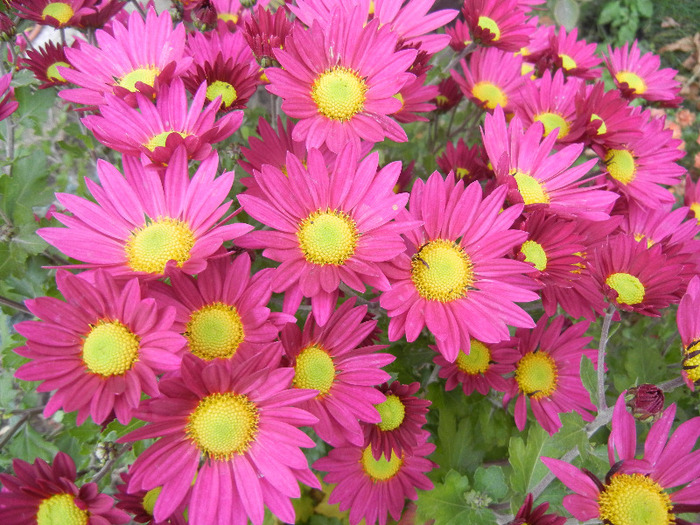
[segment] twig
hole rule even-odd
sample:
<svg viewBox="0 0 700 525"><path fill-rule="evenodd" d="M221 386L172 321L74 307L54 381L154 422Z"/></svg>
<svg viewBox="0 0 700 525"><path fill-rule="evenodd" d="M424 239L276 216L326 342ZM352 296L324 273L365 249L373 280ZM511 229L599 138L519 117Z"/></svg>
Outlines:
<svg viewBox="0 0 700 525"><path fill-rule="evenodd" d="M607 407L605 395L605 362L606 348L608 341L611 322L615 311L615 307L611 306L606 312L601 332L598 351L597 374L598 412L604 411Z"/></svg>
<svg viewBox="0 0 700 525"><path fill-rule="evenodd" d="M673 379L660 384L658 386L662 391L667 392L672 391L677 388L686 385L682 377L677 377Z"/></svg>
<svg viewBox="0 0 700 525"><path fill-rule="evenodd" d="M5 432L0 442L0 449L2 449L22 427L30 418L34 414L28 413L24 413L16 423Z"/></svg>
<svg viewBox="0 0 700 525"><path fill-rule="evenodd" d="M14 309L28 314L33 315L31 311L28 309L21 303L14 301L0 295L0 304L10 307Z"/></svg>
<svg viewBox="0 0 700 525"><path fill-rule="evenodd" d="M91 480L91 482L97 483L110 471L121 456L132 448L132 444L127 444L120 448L103 466L95 475Z"/></svg>
<svg viewBox="0 0 700 525"><path fill-rule="evenodd" d="M146 16L146 12L137 0L130 0L133 5L134 5L141 15L145 18Z"/></svg>

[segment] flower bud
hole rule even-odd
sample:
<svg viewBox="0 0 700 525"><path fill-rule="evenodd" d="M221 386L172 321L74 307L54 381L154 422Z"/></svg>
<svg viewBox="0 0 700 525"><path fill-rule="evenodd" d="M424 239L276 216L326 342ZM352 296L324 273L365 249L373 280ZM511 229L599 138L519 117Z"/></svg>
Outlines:
<svg viewBox="0 0 700 525"><path fill-rule="evenodd" d="M628 389L626 396L626 404L629 409L635 418L644 422L651 423L659 419L663 413L664 405L664 393L660 388L652 384L644 384Z"/></svg>

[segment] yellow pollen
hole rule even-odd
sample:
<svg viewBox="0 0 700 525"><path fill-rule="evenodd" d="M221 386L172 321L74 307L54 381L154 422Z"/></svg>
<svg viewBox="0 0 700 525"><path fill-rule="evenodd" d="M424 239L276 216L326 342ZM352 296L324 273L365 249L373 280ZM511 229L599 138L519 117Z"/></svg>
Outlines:
<svg viewBox="0 0 700 525"><path fill-rule="evenodd" d="M231 13L217 13L217 18L224 21L225 22L229 22L237 23L238 19L239 18L237 14Z"/></svg>
<svg viewBox="0 0 700 525"><path fill-rule="evenodd" d="M534 65L528 62L523 62L521 65L521 76L530 75L530 76L533 80L536 78L533 72L534 72Z"/></svg>
<svg viewBox="0 0 700 525"><path fill-rule="evenodd" d="M327 70L315 79L311 91L311 97L318 108L318 112L333 120L346 121L363 110L368 88L364 79L354 70L340 66L336 66L331 69Z"/></svg>
<svg viewBox="0 0 700 525"><path fill-rule="evenodd" d="M329 392L334 382L336 375L336 371L335 366L331 357L324 349L317 345L310 345L301 351L297 358L294 366L295 374L293 381L293 385L298 388L319 390L318 396L323 396Z"/></svg>
<svg viewBox="0 0 700 525"><path fill-rule="evenodd" d="M162 487L157 487L150 490L143 496L142 501L142 507L149 515L153 515L155 505L162 489Z"/></svg>
<svg viewBox="0 0 700 525"><path fill-rule="evenodd" d="M383 453L379 460L375 460L372 454L371 445L364 449L360 463L361 461L364 472L372 479L374 483L391 479L398 473L403 463L403 458L392 452L391 457L388 461Z"/></svg>
<svg viewBox="0 0 700 525"><path fill-rule="evenodd" d="M700 222L700 202L693 202L689 207L692 212L693 212L695 217L699 224Z"/></svg>
<svg viewBox="0 0 700 525"><path fill-rule="evenodd" d="M455 171L458 178L458 179L462 179L466 177L470 174L469 170L466 168L457 167Z"/></svg>
<svg viewBox="0 0 700 525"><path fill-rule="evenodd" d="M558 128L558 134L556 138L561 139L568 135L570 128L569 123L560 114L553 112L545 112L539 114L534 117L534 120L542 123L544 127L544 135L547 136L553 131Z"/></svg>
<svg viewBox="0 0 700 525"><path fill-rule="evenodd" d="M644 299L645 293L645 288L641 281L636 276L626 273L612 273L605 281L607 285L618 293L617 302L621 304L633 305L641 303Z"/></svg>
<svg viewBox="0 0 700 525"><path fill-rule="evenodd" d="M401 105L401 108L394 113L398 113L403 110L405 102L402 94L400 93L398 93L393 96L393 97L400 101Z"/></svg>
<svg viewBox="0 0 700 525"><path fill-rule="evenodd" d="M138 81L152 87L154 86L156 77L160 74L160 69L154 66L145 66L131 71L122 77L117 82L118 85L133 92L137 92L136 85Z"/></svg>
<svg viewBox="0 0 700 525"><path fill-rule="evenodd" d="M458 354L456 364L459 370L469 375L480 375L485 373L490 368L491 353L488 347L483 343L474 339L470 339L470 353L468 354L461 350Z"/></svg>
<svg viewBox="0 0 700 525"><path fill-rule="evenodd" d="M376 7L375 4L374 0L370 0L370 2L368 14L370 15L374 15Z"/></svg>
<svg viewBox="0 0 700 525"><path fill-rule="evenodd" d="M556 364L552 357L545 352L530 352L521 358L516 367L515 378L521 391L534 399L539 399L550 396L556 389L558 382L558 369Z"/></svg>
<svg viewBox="0 0 700 525"><path fill-rule="evenodd" d="M449 101L448 97L447 97L444 95L437 95L436 98L436 102L438 106L446 106Z"/></svg>
<svg viewBox="0 0 700 525"><path fill-rule="evenodd" d="M591 116L590 121L592 122L597 121L595 120L600 121L600 125L597 130L597 135L601 135L607 133L607 127L604 120L598 115L594 113Z"/></svg>
<svg viewBox="0 0 700 525"><path fill-rule="evenodd" d="M471 260L460 245L451 240L437 239L426 243L412 258L411 267L411 274L412 280L420 296L425 299L443 302L450 302L465 297L470 286L474 283L475 277Z"/></svg>
<svg viewBox="0 0 700 525"><path fill-rule="evenodd" d="M616 80L620 83L626 83L629 87L635 94L640 95L644 94L647 90L647 86L644 80L638 75L632 72L626 71L619 71L615 76Z"/></svg>
<svg viewBox="0 0 700 525"><path fill-rule="evenodd" d="M623 149L619 150L615 149L608 150L604 158L608 173L616 180L626 185L633 181L636 176L636 163L633 155L629 150Z"/></svg>
<svg viewBox="0 0 700 525"><path fill-rule="evenodd" d="M206 95L207 100L212 101L221 95L221 108L227 108L233 104L237 98L237 93L233 85L227 82L217 80L207 86Z"/></svg>
<svg viewBox="0 0 700 525"><path fill-rule="evenodd" d="M545 252L541 244L535 241L529 240L522 244L521 251L525 257L525 261L534 265L538 270L543 271L546 269L548 260Z"/></svg>
<svg viewBox="0 0 700 525"><path fill-rule="evenodd" d="M577 65L574 59L568 55L564 54L559 54L559 58L561 59L563 69L568 71L576 68L578 66Z"/></svg>
<svg viewBox="0 0 700 525"><path fill-rule="evenodd" d="M245 337L243 325L239 314L235 307L221 302L216 302L200 308L192 313L186 326L184 334L188 341L190 350L193 354L205 360L211 360L217 358L230 358L235 354L239 346L243 342Z"/></svg>
<svg viewBox="0 0 700 525"><path fill-rule="evenodd" d="M71 67L67 62L59 61L52 64L47 68L46 73L47 79L60 82L66 82L65 78L58 72L58 67Z"/></svg>
<svg viewBox="0 0 700 525"><path fill-rule="evenodd" d="M487 81L482 81L475 84L472 88L472 95L484 104L489 109L493 109L497 106L505 107L508 103L508 99L505 93L498 86L491 82Z"/></svg>
<svg viewBox="0 0 700 525"><path fill-rule="evenodd" d="M300 223L297 232L297 236L300 248L306 260L312 264L341 266L354 254L359 234L355 222L348 214L338 210L328 211L317 210L310 215Z"/></svg>
<svg viewBox="0 0 700 525"><path fill-rule="evenodd" d="M259 411L255 404L250 401L246 395L228 392L226 393L213 393L203 398L188 418L188 422L185 428L186 434L199 449L210 458L220 461L227 461L234 455L244 454L255 440L258 431Z"/></svg>
<svg viewBox="0 0 700 525"><path fill-rule="evenodd" d="M48 16L58 21L60 26L65 26L74 15L74 11L70 5L62 2L54 2L46 5L42 12L42 19L45 21Z"/></svg>
<svg viewBox="0 0 700 525"><path fill-rule="evenodd" d="M133 231L125 247L127 263L132 270L150 273L163 274L167 263L171 260L175 260L179 268L190 259L190 252L196 242L193 232L185 222L171 218L159 218L159 219Z"/></svg>
<svg viewBox="0 0 700 525"><path fill-rule="evenodd" d="M700 350L700 342L696 342L695 344L690 346L684 350L683 367L689 379L693 382L700 380L700 354L690 357L690 354Z"/></svg>
<svg viewBox="0 0 700 525"><path fill-rule="evenodd" d="M65 493L56 494L42 500L39 506L36 518L36 525L87 525L89 517L88 511L80 509L75 503L73 495Z"/></svg>
<svg viewBox="0 0 700 525"><path fill-rule="evenodd" d="M530 175L519 171L516 171L513 175L516 181L519 193L521 194L523 201L525 205L538 204L546 204L550 202L548 194L539 181Z"/></svg>
<svg viewBox="0 0 700 525"><path fill-rule="evenodd" d="M612 525L671 525L675 523L675 516L671 513L672 507L671 499L655 481L645 475L634 473L636 474L620 474L613 476L610 482L598 497L599 515L602 522Z"/></svg>
<svg viewBox="0 0 700 525"><path fill-rule="evenodd" d="M484 30L489 30L494 36L492 41L499 41L501 34L501 32L495 20L491 18L484 16L480 16L478 20L478 27Z"/></svg>
<svg viewBox="0 0 700 525"><path fill-rule="evenodd" d="M183 132L172 130L167 130L156 135L149 140L144 146L150 151L154 151L156 147L166 147L167 138L172 134L176 134L183 138L183 139L191 135Z"/></svg>
<svg viewBox="0 0 700 525"><path fill-rule="evenodd" d="M646 238L646 242L647 248L651 248L655 243L655 241L644 234L642 233L636 233L635 232L634 237L637 242L641 242L642 241Z"/></svg>
<svg viewBox="0 0 700 525"><path fill-rule="evenodd" d="M381 417L381 421L377 426L383 431L390 431L396 429L403 423L405 415L405 406L398 396L394 395L387 396L385 401L375 406Z"/></svg>
<svg viewBox="0 0 700 525"><path fill-rule="evenodd" d="M82 349L82 359L88 370L95 374L105 377L121 375L130 370L138 358L140 338L128 328L118 321L99 320L91 329L85 338Z"/></svg>

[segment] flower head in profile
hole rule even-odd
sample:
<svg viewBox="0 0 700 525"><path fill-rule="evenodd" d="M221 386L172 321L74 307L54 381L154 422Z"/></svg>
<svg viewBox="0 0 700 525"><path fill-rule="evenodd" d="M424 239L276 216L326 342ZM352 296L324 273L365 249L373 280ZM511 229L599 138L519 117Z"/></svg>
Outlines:
<svg viewBox="0 0 700 525"><path fill-rule="evenodd" d="M12 80L12 73L8 73L0 77L0 121L2 121L19 108L19 103L15 100L14 93L14 88L9 86Z"/></svg>
<svg viewBox="0 0 700 525"><path fill-rule="evenodd" d="M100 493L96 483L87 483L79 487L75 483L77 476L76 467L71 457L59 451L51 464L38 457L33 464L17 459L13 460L14 475L4 473L0 474L0 483L2 487L0 494L0 510L5 525L25 525L29 523L40 525L72 524L83 525L97 523L108 525L127 524L130 518L124 511L113 508L114 502L110 496Z"/></svg>
<svg viewBox="0 0 700 525"><path fill-rule="evenodd" d="M440 170L445 173L454 172L457 179L463 179L466 185L472 181L493 178L493 173L488 166L488 160L485 149L479 143L469 147L461 137L456 144L448 142L444 153L435 159Z"/></svg>
<svg viewBox="0 0 700 525"><path fill-rule="evenodd" d="M549 44L546 48L534 52L527 59L537 63L540 70L544 69L544 65L550 64L554 68L562 70L567 77L576 77L589 80L601 77L599 66L602 60L596 55L596 43L588 43L584 40L578 40L578 31L575 27L571 32L567 32L563 26L556 31L549 31Z"/></svg>
<svg viewBox="0 0 700 525"><path fill-rule="evenodd" d="M483 46L492 46L504 51L515 52L528 45L530 35L535 28L527 23L525 12L521 7L518 0L475 0L464 3L462 11L473 40Z"/></svg>
<svg viewBox="0 0 700 525"><path fill-rule="evenodd" d="M55 227L43 228L37 232L42 238L70 257L83 262L79 267L104 268L116 275L136 275L153 278L162 277L169 261L186 273L197 274L206 267L207 259L218 250L224 241L233 239L251 230L251 226L239 223L224 225L218 223L227 215L231 202L226 200L234 178L233 171L215 177L219 158L215 152L201 163L195 175L189 178L185 148L176 149L162 179L156 169L143 167L138 159L123 156L125 176L106 161L99 160L97 170L100 185L88 179L85 184L97 203L69 194L58 194L57 198L70 214L53 214L66 228Z"/></svg>
<svg viewBox="0 0 700 525"><path fill-rule="evenodd" d="M696 182L694 183L690 175L686 175L684 201L685 205L689 208L690 212L689 215L693 216L700 225L700 184Z"/></svg>
<svg viewBox="0 0 700 525"><path fill-rule="evenodd" d="M120 477L123 483L116 484L117 491L114 496L117 501L116 507L125 511L133 516L133 520L137 523L145 523L149 525L187 525L187 521L183 515L186 507L188 497L175 512L165 520L155 521L153 517L154 508L162 488L158 487L147 491L143 489L130 494L127 490L129 482L132 476L128 473L120 473Z"/></svg>
<svg viewBox="0 0 700 525"><path fill-rule="evenodd" d="M677 316L677 324L683 348L683 368L682 375L687 385L694 390L694 386L700 379L700 277L695 276L691 281L679 305Z"/></svg>
<svg viewBox="0 0 700 525"><path fill-rule="evenodd" d="M287 17L287 9L277 9L273 14L258 3L255 11L251 12L251 16L244 18L244 24L243 35L251 50L262 67L267 67L271 65L275 65L274 50L284 48L286 36L290 34L293 23Z"/></svg>
<svg viewBox="0 0 700 525"><path fill-rule="evenodd" d="M16 377L29 381L44 381L37 389L44 392L56 390L43 411L47 417L61 408L67 412L78 410L77 423L81 424L89 415L98 424L104 422L113 411L121 424L128 424L140 402L142 391L151 397L159 394L156 374L179 369L184 340L172 327L175 313L173 308L160 308L153 299L143 297L138 280L116 281L105 272L99 271L94 275L94 283L60 270L56 276L58 288L65 298L65 302L49 296L26 301L27 307L41 320L20 322L15 327L27 340L27 344L14 350L19 354L32 360L17 369Z"/></svg>
<svg viewBox="0 0 700 525"><path fill-rule="evenodd" d="M41 48L27 50L27 57L20 59L21 65L31 70L37 79L43 83L38 88L45 89L55 86L66 85L68 83L58 70L58 66L65 67L71 67L66 58L63 45L50 42Z"/></svg>
<svg viewBox="0 0 700 525"><path fill-rule="evenodd" d="M523 504L519 509L514 519L506 525L564 525L567 520L563 517L553 514L546 514L549 507L549 502L542 503L533 509L534 499L532 493L528 493Z"/></svg>
<svg viewBox="0 0 700 525"><path fill-rule="evenodd" d="M122 442L158 438L136 460L130 470L129 493L162 487L153 509L154 520L162 521L173 514L189 493L189 521L190 525L231 524L245 523L247 519L258 525L263 522L265 506L281 520L290 523L296 521L291 499L301 496L298 481L319 489L318 481L308 468L307 460L300 447L314 447L314 442L297 427L315 423L316 418L297 405L315 395L314 391L290 388L294 372L291 368L264 369L255 357L233 368L228 361L216 360L208 363L186 353L180 375L161 381L161 396L145 402L137 417L150 423L122 438Z"/></svg>

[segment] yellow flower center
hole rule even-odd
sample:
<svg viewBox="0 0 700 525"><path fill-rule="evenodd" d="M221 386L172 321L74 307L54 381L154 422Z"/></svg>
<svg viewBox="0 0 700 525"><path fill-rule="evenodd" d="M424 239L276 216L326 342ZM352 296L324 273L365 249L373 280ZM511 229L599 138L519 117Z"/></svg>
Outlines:
<svg viewBox="0 0 700 525"><path fill-rule="evenodd" d="M159 68L152 66L144 66L146 67L139 68L132 71L123 76L117 83L120 86L133 92L137 91L136 86L136 82L141 82L149 86L154 87L156 77L160 74Z"/></svg>
<svg viewBox="0 0 700 525"><path fill-rule="evenodd" d="M318 210L310 215L300 223L297 233L300 248L308 262L319 265L342 265L354 254L357 244L358 232L354 220L347 214L338 210L328 211Z"/></svg>
<svg viewBox="0 0 700 525"><path fill-rule="evenodd" d="M138 358L140 338L120 322L100 320L93 326L83 342L82 357L84 363L90 372L106 377L121 375L130 370Z"/></svg>
<svg viewBox="0 0 700 525"><path fill-rule="evenodd" d="M437 239L425 244L412 258L411 278L419 294L423 299L445 302L450 302L466 296L468 289L474 282L475 278L471 261L460 245L451 240Z"/></svg>
<svg viewBox="0 0 700 525"><path fill-rule="evenodd" d="M186 326L184 334L188 341L190 350L193 354L205 360L211 360L217 358L231 358L245 338L244 329L240 316L235 307L221 302L216 302L200 308L192 313Z"/></svg>
<svg viewBox="0 0 700 525"><path fill-rule="evenodd" d="M483 30L489 30L494 36L492 41L499 41L501 34L501 32L496 22L491 18L484 16L480 16L478 20L478 27Z"/></svg>
<svg viewBox="0 0 700 525"><path fill-rule="evenodd" d="M672 505L670 498L657 483L646 475L636 474L620 474L613 476L610 482L600 494L598 498L600 520L613 525L672 525L675 521L675 516L671 513Z"/></svg>
<svg viewBox="0 0 700 525"><path fill-rule="evenodd" d="M487 81L481 81L472 86L472 95L484 104L489 109L493 109L497 106L505 107L508 103L508 99L505 93L498 86L491 82Z"/></svg>
<svg viewBox="0 0 700 525"><path fill-rule="evenodd" d="M477 375L484 374L490 368L491 353L488 347L483 343L474 339L470 339L470 353L468 354L461 350L458 354L456 364L459 370L469 375Z"/></svg>
<svg viewBox="0 0 700 525"><path fill-rule="evenodd" d="M230 21L234 23L234 24L237 23L238 19L238 15L233 13L217 13L217 18L224 21L224 22L228 22Z"/></svg>
<svg viewBox="0 0 700 525"><path fill-rule="evenodd" d="M684 351L683 367L689 379L693 382L700 380L700 354L691 357L687 357L694 352L700 350L700 342L696 342L695 344L691 345L687 348Z"/></svg>
<svg viewBox="0 0 700 525"><path fill-rule="evenodd" d="M549 196L540 182L529 174L516 171L513 175L516 181L519 193L521 194L523 201L525 205L538 204L546 204L550 202Z"/></svg>
<svg viewBox="0 0 700 525"><path fill-rule="evenodd" d="M338 66L326 71L316 78L311 89L311 96L321 114L332 120L346 121L364 109L364 103L366 98L367 86L364 79L354 70Z"/></svg>
<svg viewBox="0 0 700 525"><path fill-rule="evenodd" d="M157 487L150 490L146 493L142 499L142 507L149 515L153 515L155 505L162 489L162 487Z"/></svg>
<svg viewBox="0 0 700 525"><path fill-rule="evenodd" d="M544 127L544 135L546 136L550 134L553 130L558 128L558 133L557 138L562 139L568 135L570 128L569 124L560 114L553 112L546 112L538 114L534 118L534 120L542 123Z"/></svg>
<svg viewBox="0 0 700 525"><path fill-rule="evenodd" d="M521 76L530 75L532 79L536 78L534 74L533 75L534 69L534 65L528 62L522 62L521 67Z"/></svg>
<svg viewBox="0 0 700 525"><path fill-rule="evenodd" d="M203 398L188 418L188 422L185 429L188 436L201 452L215 460L226 461L236 454L244 454L255 439L258 431L259 411L255 404L250 401L246 395L229 392L225 393L213 393Z"/></svg>
<svg viewBox="0 0 700 525"><path fill-rule="evenodd" d="M125 246L125 250L128 266L135 271L163 274L166 264L171 260L175 260L179 268L190 259L190 252L195 243L194 233L185 222L171 218L161 218L133 231Z"/></svg>
<svg viewBox="0 0 700 525"><path fill-rule="evenodd" d="M334 382L336 374L336 370L331 356L322 347L315 345L311 345L302 350L296 359L295 370L295 375L293 381L293 385L298 388L319 390L318 396L323 396L329 392Z"/></svg>
<svg viewBox="0 0 700 525"><path fill-rule="evenodd" d="M232 105L237 98L237 93L233 85L227 82L217 80L207 86L206 95L207 100L212 101L221 95L222 108L226 108Z"/></svg>
<svg viewBox="0 0 700 525"><path fill-rule="evenodd" d="M598 115L594 113L591 116L590 121L592 122L597 121L595 120L600 121L600 126L599 126L597 131L597 135L601 135L607 133L607 127L604 120Z"/></svg>
<svg viewBox="0 0 700 525"><path fill-rule="evenodd" d="M530 352L521 358L516 366L515 378L521 391L535 399L539 399L550 396L557 388L558 369L556 364L552 357L545 352Z"/></svg>
<svg viewBox="0 0 700 525"><path fill-rule="evenodd" d="M546 269L548 260L546 253L541 244L532 240L528 240L521 246L521 251L525 256L525 261L534 265L539 271L543 271Z"/></svg>
<svg viewBox="0 0 700 525"><path fill-rule="evenodd" d="M436 102L439 107L442 106L446 106L449 101L449 99L444 95L437 95L436 98Z"/></svg>
<svg viewBox="0 0 700 525"><path fill-rule="evenodd" d="M458 179L462 179L466 177L470 174L469 170L466 168L457 167L456 170L456 174L458 178Z"/></svg>
<svg viewBox="0 0 700 525"><path fill-rule="evenodd" d="M63 26L68 23L70 19L74 16L74 11L70 5L62 2L54 2L46 5L42 12L42 19L45 21L48 16L59 21L60 26Z"/></svg>
<svg viewBox="0 0 700 525"><path fill-rule="evenodd" d="M56 494L42 500L39 506L36 518L37 525L87 525L89 517L88 511L80 509L74 502L74 496L66 493Z"/></svg>
<svg viewBox="0 0 700 525"><path fill-rule="evenodd" d="M642 302L645 295L645 287L636 276L626 273L614 273L606 278L606 284L618 293L617 302L621 304L634 305Z"/></svg>
<svg viewBox="0 0 700 525"><path fill-rule="evenodd" d="M67 62L59 61L52 64L47 68L46 73L47 78L50 80L62 82L66 82L65 78L58 72L58 67L71 67Z"/></svg>
<svg viewBox="0 0 700 525"><path fill-rule="evenodd" d="M563 69L568 71L576 68L578 66L577 65L574 59L568 55L564 54L559 54L559 58L561 59Z"/></svg>
<svg viewBox="0 0 700 525"><path fill-rule="evenodd" d="M183 138L183 139L191 135L183 132L172 130L167 130L156 135L149 140L144 146L150 151L154 151L156 147L165 147L167 139L171 134L176 134Z"/></svg>
<svg viewBox="0 0 700 525"><path fill-rule="evenodd" d="M361 460L363 469L367 475L371 478L373 482L384 481L391 479L398 473L403 463L403 458L394 453L391 455L391 459L387 460L383 453L378 460L374 459L370 445L364 449Z"/></svg>
<svg viewBox="0 0 700 525"><path fill-rule="evenodd" d="M626 71L620 71L615 75L616 79L619 83L626 83L629 87L635 94L640 95L644 94L647 90L647 86L644 80L638 75L632 72Z"/></svg>
<svg viewBox="0 0 700 525"><path fill-rule="evenodd" d="M636 175L636 165L633 154L629 151L624 149L620 150L612 149L606 153L604 160L610 175L616 180L626 185L633 181Z"/></svg>
<svg viewBox="0 0 700 525"><path fill-rule="evenodd" d="M696 219L700 224L700 202L694 202L689 206L690 210L694 213Z"/></svg>
<svg viewBox="0 0 700 525"><path fill-rule="evenodd" d="M377 426L383 431L390 431L399 427L403 422L405 415L405 406L397 395L389 395L384 402L375 406L381 417L381 421Z"/></svg>

